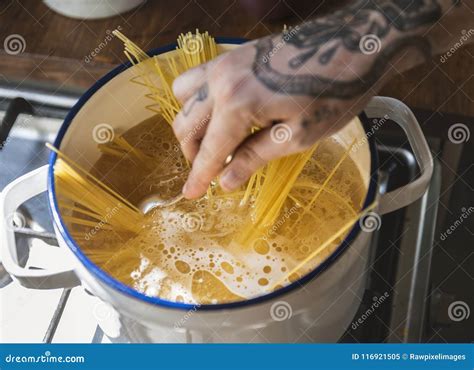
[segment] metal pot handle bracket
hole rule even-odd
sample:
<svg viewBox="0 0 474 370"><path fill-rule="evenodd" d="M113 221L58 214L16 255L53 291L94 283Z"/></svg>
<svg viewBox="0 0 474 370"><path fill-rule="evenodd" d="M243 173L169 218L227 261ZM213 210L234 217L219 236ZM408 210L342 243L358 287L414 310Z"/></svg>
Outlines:
<svg viewBox="0 0 474 370"><path fill-rule="evenodd" d="M80 283L72 268L72 261L63 248L57 247L45 248L44 253L48 254L41 257L46 259L48 258L61 259L60 268L54 269L30 269L20 266L18 259L15 237L14 228L12 223L13 215L19 206L29 199L47 190L47 182L48 164L22 176L6 186L0 194L0 236L2 263L6 271L22 285L28 288L42 289L70 288L80 284Z"/></svg>
<svg viewBox="0 0 474 370"><path fill-rule="evenodd" d="M364 111L369 118L379 118L387 116L391 120L395 121L404 131L407 135L408 141L412 149L420 170L420 176L408 184L384 194L382 194L379 200L379 214L385 214L406 206L413 202L424 194L427 188L433 172L433 159L428 145L416 118L410 109L402 102L393 98L385 97L373 97Z"/></svg>

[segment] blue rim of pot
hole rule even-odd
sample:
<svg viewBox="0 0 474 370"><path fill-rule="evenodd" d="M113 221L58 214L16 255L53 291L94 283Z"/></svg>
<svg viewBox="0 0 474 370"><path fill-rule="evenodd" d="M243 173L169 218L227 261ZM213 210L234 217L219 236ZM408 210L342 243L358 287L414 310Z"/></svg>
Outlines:
<svg viewBox="0 0 474 370"><path fill-rule="evenodd" d="M119 292L150 304L174 309L187 310L195 309L204 310L215 310L240 308L265 302L284 295L307 283L328 268L340 258L350 246L361 230L359 222L355 222L349 233L334 252L322 263L313 270L297 280L277 290L262 296L255 297L247 300L228 303L214 304L209 305L191 304L170 301L156 297L151 297L141 293L111 276L90 260L70 234L60 214L56 194L54 178L54 165L58 155L52 151L49 159L48 182L48 192L49 208L54 221L55 225L71 250L83 265L96 277ZM130 67L131 63L127 62L118 66L101 78L83 94L67 115L55 139L54 146L59 149L63 138L72 121L81 108L92 96L98 90L113 78ZM371 135L368 140L371 158L371 165L369 185L362 209L373 203L376 195L378 179L378 158L374 139ZM177 44L171 44L148 51L148 55L152 56L161 54L175 49ZM248 40L237 38L216 38L216 42L220 44L242 44ZM370 126L369 121L363 112L359 117L366 131Z"/></svg>

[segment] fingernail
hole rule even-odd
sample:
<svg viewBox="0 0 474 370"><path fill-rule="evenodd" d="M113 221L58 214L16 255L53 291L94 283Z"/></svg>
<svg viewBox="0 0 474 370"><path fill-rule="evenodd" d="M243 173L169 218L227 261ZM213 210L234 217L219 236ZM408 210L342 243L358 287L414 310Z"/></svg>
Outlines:
<svg viewBox="0 0 474 370"><path fill-rule="evenodd" d="M186 197L188 190L189 187L188 180L183 186L182 190L182 194Z"/></svg>
<svg viewBox="0 0 474 370"><path fill-rule="evenodd" d="M172 84L172 90L175 95L179 94L181 86L180 87L181 81L183 79L179 78L182 76L177 76L179 77L175 78Z"/></svg>
<svg viewBox="0 0 474 370"><path fill-rule="evenodd" d="M240 185L239 183L239 179L234 170L227 170L220 178L220 184L222 188L226 191L231 191L238 187Z"/></svg>

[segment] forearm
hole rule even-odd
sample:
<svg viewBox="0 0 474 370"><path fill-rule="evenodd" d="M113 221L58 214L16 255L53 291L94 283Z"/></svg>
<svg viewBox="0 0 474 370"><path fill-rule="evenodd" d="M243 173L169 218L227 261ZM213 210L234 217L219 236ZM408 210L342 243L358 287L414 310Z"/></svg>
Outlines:
<svg viewBox="0 0 474 370"><path fill-rule="evenodd" d="M424 62L431 57L442 54L455 46L458 47L474 42L474 1L438 0L416 0L412 3L418 3L431 4L431 12L427 7L425 10L421 9L413 14L412 26L405 30L392 27L392 40L387 39L388 45L393 40L416 38L427 45L427 54L420 53L421 50L408 50L404 57L395 59L392 64L399 72L413 67Z"/></svg>
<svg viewBox="0 0 474 370"><path fill-rule="evenodd" d="M320 17L289 30L280 37L258 40L257 51L254 67L255 76L270 89L291 95L308 95L320 98L350 99L363 95L370 95L395 74L415 66L448 49L465 35L463 43L474 42L473 17L470 1L436 0L359 0L328 16ZM282 41L289 50L285 56L270 58L274 49Z"/></svg>
<svg viewBox="0 0 474 370"><path fill-rule="evenodd" d="M375 85L373 90L377 91L380 87L393 77L402 72L432 60L436 61L446 57L446 52L454 47L458 48L474 42L474 1L432 0L415 0L411 2L415 8L417 3L425 4L425 8L413 12L413 16L403 21L403 13L397 16L399 21L392 23L391 30L387 36L381 40L381 53L388 48L398 49L394 56L389 60L384 74ZM404 49L404 42L403 40L415 46ZM388 3L385 1L378 1L378 3ZM405 28L399 27L405 24ZM420 76L420 80L425 77Z"/></svg>

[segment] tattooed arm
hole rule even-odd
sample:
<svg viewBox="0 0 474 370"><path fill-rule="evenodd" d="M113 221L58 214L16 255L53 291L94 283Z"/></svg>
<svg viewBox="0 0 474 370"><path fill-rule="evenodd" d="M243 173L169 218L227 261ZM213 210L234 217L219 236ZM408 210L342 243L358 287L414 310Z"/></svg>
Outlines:
<svg viewBox="0 0 474 370"><path fill-rule="evenodd" d="M359 0L330 15L318 18L287 30L281 34L267 37L246 44L180 76L173 85L174 93L184 104L173 125L185 155L192 163L192 170L183 191L185 197L194 198L203 195L212 179L221 174L220 183L225 190L232 190L243 184L256 169L273 159L307 149L317 140L336 131L361 111L371 97L376 94L380 87L395 74L417 65L450 47L467 32L473 37L474 1L442 0ZM276 124L285 125L287 141L274 137L272 127ZM251 127L257 125L262 129L251 135ZM233 160L224 168L226 160L232 153Z"/></svg>

